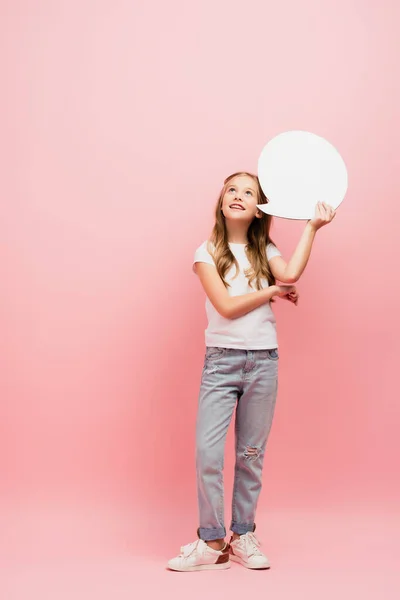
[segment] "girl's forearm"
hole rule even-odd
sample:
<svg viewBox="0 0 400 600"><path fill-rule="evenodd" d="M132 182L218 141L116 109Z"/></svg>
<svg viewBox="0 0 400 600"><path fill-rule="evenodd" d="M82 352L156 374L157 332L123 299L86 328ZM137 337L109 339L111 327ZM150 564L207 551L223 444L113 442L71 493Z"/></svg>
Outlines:
<svg viewBox="0 0 400 600"><path fill-rule="evenodd" d="M235 319L242 316L270 301L277 292L277 286L270 286L259 291L254 292L238 296L233 296L228 298L227 301L223 316L229 319Z"/></svg>
<svg viewBox="0 0 400 600"><path fill-rule="evenodd" d="M312 246L316 233L316 229L308 222L305 228L298 244L293 254L287 264L285 271L285 281L296 282L300 277L304 271L310 257Z"/></svg>

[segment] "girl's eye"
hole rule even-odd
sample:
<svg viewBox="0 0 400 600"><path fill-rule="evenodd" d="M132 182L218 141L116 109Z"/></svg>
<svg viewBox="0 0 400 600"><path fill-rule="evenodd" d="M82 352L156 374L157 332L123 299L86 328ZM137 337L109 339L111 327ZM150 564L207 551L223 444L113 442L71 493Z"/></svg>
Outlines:
<svg viewBox="0 0 400 600"><path fill-rule="evenodd" d="M230 187L229 189L228 187L228 192L235 191L235 188L234 187ZM251 195L253 195L251 191L249 190L248 190L245 192Z"/></svg>

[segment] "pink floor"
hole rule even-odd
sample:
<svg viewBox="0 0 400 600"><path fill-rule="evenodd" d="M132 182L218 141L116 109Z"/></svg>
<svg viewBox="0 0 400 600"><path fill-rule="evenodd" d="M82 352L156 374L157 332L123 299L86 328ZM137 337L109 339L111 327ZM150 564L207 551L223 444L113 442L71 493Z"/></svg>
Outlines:
<svg viewBox="0 0 400 600"><path fill-rule="evenodd" d="M285 599L327 600L341 598L396 600L400 599L400 512L387 512L350 510L339 512L273 512L258 517L258 532L272 565L271 570L256 572L247 570L236 564L226 571L193 573L176 573L165 570L166 559L175 554L181 544L194 541L186 519L182 520L182 531L173 531L164 524L163 515L141 518L134 524L132 515L128 511L89 507L85 510L38 508L32 506L30 511L10 507L1 512L0 566L1 600L80 600L127 599L161 597L202 599L212 592L214 598L264 597L276 600Z"/></svg>

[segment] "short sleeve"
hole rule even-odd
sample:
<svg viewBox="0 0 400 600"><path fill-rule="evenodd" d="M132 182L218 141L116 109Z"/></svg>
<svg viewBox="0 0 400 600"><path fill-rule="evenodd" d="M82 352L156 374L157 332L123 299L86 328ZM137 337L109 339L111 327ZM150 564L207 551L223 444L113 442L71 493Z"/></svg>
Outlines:
<svg viewBox="0 0 400 600"><path fill-rule="evenodd" d="M268 261L277 256L281 256L281 254L277 247L272 243L270 242L267 246L267 257Z"/></svg>
<svg viewBox="0 0 400 600"><path fill-rule="evenodd" d="M207 247L207 241L206 241L196 250L194 256L193 265L198 262L201 262L209 264L215 266L215 264L212 255L208 252Z"/></svg>

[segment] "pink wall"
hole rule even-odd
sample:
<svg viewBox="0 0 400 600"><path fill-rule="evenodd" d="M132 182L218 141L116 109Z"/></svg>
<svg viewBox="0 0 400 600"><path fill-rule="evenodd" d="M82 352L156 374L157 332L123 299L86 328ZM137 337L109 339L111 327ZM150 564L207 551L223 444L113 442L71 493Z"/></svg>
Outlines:
<svg viewBox="0 0 400 600"><path fill-rule="evenodd" d="M128 503L134 513L161 520L184 508L195 523L194 423L203 352L204 296L190 267L194 250L210 233L214 204L224 177L238 169L256 170L258 155L267 139L286 129L307 129L325 137L340 149L349 169L349 192L333 224L319 233L310 265L299 286L301 302L298 308L276 302L281 348L280 396L270 442L261 507L393 501L399 500L398 459L398 340L399 166L398 148L400 92L398 84L398 2L367 3L362 0L251 2L166 2L17 0L2 3L0 33L4 67L1 117L6 131L2 136L0 360L2 364L1 381L0 460L3 498L24 503L37 502ZM303 224L276 220L273 237L288 258ZM231 482L232 452L227 459L227 484Z"/></svg>

